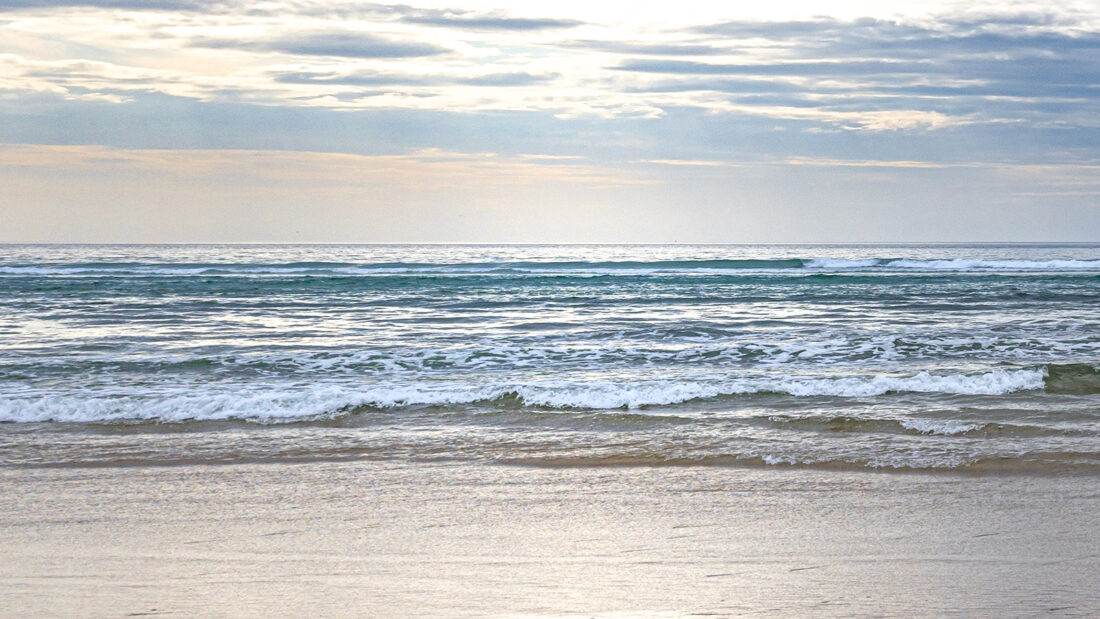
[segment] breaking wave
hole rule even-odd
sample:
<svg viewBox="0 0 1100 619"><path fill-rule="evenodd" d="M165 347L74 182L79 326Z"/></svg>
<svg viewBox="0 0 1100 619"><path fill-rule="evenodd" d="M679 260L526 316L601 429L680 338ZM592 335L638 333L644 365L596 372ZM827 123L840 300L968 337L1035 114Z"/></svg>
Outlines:
<svg viewBox="0 0 1100 619"><path fill-rule="evenodd" d="M935 374L924 372L909 376L793 377L763 377L710 381L659 381L624 383L609 381L537 381L524 384L503 384L422 383L403 385L369 385L259 386L251 384L236 388L199 386L180 392L121 394L88 393L10 396L0 401L0 422L93 422L137 420L172 422L233 419L274 422L346 413L364 407L383 409L447 405L543 407L553 409L630 409L676 405L694 401L771 394L800 398L816 396L862 398L894 393L922 393L972 395L998 395L1043 388L1046 371L1038 369L995 370L979 374Z"/></svg>

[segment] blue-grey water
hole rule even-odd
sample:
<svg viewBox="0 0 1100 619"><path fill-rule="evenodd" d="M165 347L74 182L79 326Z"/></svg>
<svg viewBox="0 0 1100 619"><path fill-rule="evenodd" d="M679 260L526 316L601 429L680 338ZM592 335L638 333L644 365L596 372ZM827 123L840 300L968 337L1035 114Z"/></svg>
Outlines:
<svg viewBox="0 0 1100 619"><path fill-rule="evenodd" d="M1 245L0 263L0 466L52 466L348 459L455 460L557 466L657 464L1100 473L1100 245L764 245L566 246Z"/></svg>

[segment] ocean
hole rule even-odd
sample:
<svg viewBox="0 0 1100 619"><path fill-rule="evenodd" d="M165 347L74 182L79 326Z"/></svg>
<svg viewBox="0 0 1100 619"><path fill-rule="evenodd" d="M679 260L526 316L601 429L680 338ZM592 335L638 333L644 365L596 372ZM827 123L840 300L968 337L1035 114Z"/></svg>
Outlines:
<svg viewBox="0 0 1100 619"><path fill-rule="evenodd" d="M369 460L553 467L703 466L1100 475L1100 244L905 245L2 245L0 254L0 467L68 467Z"/></svg>

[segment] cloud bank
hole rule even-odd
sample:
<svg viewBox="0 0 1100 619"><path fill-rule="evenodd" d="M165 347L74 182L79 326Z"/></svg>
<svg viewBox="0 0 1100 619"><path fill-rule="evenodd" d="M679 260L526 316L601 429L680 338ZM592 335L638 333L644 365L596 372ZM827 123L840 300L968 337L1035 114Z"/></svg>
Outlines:
<svg viewBox="0 0 1100 619"><path fill-rule="evenodd" d="M660 226L655 240L635 216L626 218L638 241L700 238L716 228L730 240L750 240L751 232L735 223L777 212L776 204L793 203L849 223L851 232L823 240L859 240L874 231L872 211L904 204L913 217L930 222L957 208L1019 211L1018 223L1002 233L1018 240L1045 230L1058 239L1100 235L1095 204L1100 135L1100 11L1089 3L1061 2L1041 9L989 2L961 10L949 3L840 7L812 20L794 3L718 9L702 1L615 11L583 2L540 6L472 1L461 7L437 2L398 4L303 0L227 1L173 0L0 0L0 142L19 146L94 147L130 152L293 152L403 158L426 152L491 153L498 159L552 167L583 161L592 178L606 179L597 201L577 197L595 186L575 174L556 177L535 200L551 211L575 202L635 204L660 218L677 210L727 209L726 225ZM46 205L54 194L29 182L74 170L58 164L55 175L21 166L20 199ZM934 173L944 192L920 202L922 175ZM402 175L409 195L421 189L414 173ZM31 233L8 226L0 238L19 239ZM137 172L105 168L105 181ZM393 204L417 201L396 191L386 197ZM1033 220L1060 212L1045 229ZM861 202L864 216L840 216ZM445 187L458 177L431 177ZM767 229L781 241L783 225ZM488 184L494 174L470 174ZM970 194L974 186L989 192L980 198ZM955 238L945 223L941 236Z"/></svg>

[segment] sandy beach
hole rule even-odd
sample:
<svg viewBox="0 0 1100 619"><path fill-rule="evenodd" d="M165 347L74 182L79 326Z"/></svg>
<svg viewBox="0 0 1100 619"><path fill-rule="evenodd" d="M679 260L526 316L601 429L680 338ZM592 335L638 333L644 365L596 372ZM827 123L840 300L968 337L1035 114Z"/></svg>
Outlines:
<svg viewBox="0 0 1100 619"><path fill-rule="evenodd" d="M4 616L415 616L419 617L576 616L1095 616L1100 610L1096 575L1100 570L1100 493L1091 477L938 475L715 467L536 468L445 463L311 462L303 463L149 467L11 468L0 471L5 499L0 505L0 610Z"/></svg>

